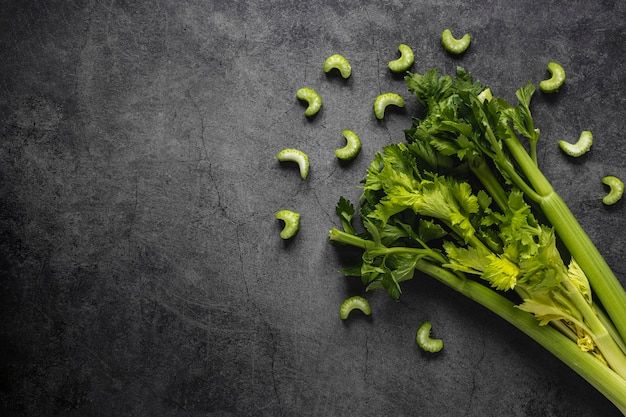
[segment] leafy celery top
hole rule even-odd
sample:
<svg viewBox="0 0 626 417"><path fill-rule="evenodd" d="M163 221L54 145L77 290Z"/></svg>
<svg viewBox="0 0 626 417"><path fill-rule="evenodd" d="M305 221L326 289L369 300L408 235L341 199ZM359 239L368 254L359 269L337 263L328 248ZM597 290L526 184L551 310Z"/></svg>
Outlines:
<svg viewBox="0 0 626 417"><path fill-rule="evenodd" d="M343 229L333 228L330 233L330 242L361 248L363 253L359 264L342 270L346 275L359 276L368 290L383 288L396 300L401 296L401 282L412 278L417 270L432 276L495 312L528 334L571 367L626 413L626 293L618 280L565 204L539 169L535 155L540 132L534 125L529 105L536 88L530 83L516 91L517 106L497 97L461 67L455 77L442 76L434 69L422 75L409 73L405 78L407 86L424 108L423 117L413 119L412 126L405 131L406 142L386 146L376 155L363 180L358 214L351 202L342 197L335 208ZM363 227L363 232L356 232L353 222L357 213ZM513 292L519 303L514 306L502 292ZM519 137L528 140L524 146ZM556 242L564 244L561 251Z"/></svg>

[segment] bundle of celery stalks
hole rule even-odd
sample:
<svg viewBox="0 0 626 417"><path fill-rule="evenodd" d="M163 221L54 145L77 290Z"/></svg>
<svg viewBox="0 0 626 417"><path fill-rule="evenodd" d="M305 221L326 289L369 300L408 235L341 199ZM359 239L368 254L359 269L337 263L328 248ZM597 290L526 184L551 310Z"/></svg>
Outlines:
<svg viewBox="0 0 626 417"><path fill-rule="evenodd" d="M362 192L357 208L342 196L336 208L342 226L331 230L329 236L332 244L359 248L363 252L357 265L346 266L342 271L346 275L360 277L367 290L384 289L395 300L401 296L401 282L413 278L416 272L433 277L495 313L531 337L583 377L626 415L626 292L577 220L538 167L536 147L539 137L529 107L535 88L531 82L516 91L517 104L513 105L496 96L461 67L455 77L440 74L435 69L419 74L406 72L406 85L424 109L405 132L405 142L384 146L375 156L361 184Z"/></svg>

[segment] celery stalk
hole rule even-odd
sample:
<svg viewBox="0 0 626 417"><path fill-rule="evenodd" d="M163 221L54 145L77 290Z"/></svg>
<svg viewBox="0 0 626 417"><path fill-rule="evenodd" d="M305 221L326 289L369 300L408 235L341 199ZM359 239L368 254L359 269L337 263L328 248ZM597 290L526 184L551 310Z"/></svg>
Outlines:
<svg viewBox="0 0 626 417"><path fill-rule="evenodd" d="M621 377L599 360L583 351L564 334L550 326L540 326L537 320L532 315L517 308L514 303L495 291L478 282L465 278L460 274L449 271L422 257L415 262L417 270L439 281L496 314L530 337L567 365L595 388L610 401L626 416L626 380ZM371 250L382 247L372 241L332 228L328 236L331 242L353 246L366 250ZM399 250L412 248L396 248L387 249Z"/></svg>
<svg viewBox="0 0 626 417"><path fill-rule="evenodd" d="M547 219L555 229L557 233L572 257L576 260L587 276L596 295L601 302L613 322L623 341L626 342L626 292L614 273L564 201L554 190L543 174L534 163L514 134L510 133L504 141L517 163L518 163L539 197L535 199Z"/></svg>
<svg viewBox="0 0 626 417"><path fill-rule="evenodd" d="M475 281L460 278L455 274L427 261L422 260L417 263L417 269L443 283L493 312L529 336L568 366L594 387L615 405L626 416L626 380L621 377L597 359L587 353L580 350L569 338L550 326L539 326L537 320L530 314L522 311L515 307L514 303L496 292Z"/></svg>

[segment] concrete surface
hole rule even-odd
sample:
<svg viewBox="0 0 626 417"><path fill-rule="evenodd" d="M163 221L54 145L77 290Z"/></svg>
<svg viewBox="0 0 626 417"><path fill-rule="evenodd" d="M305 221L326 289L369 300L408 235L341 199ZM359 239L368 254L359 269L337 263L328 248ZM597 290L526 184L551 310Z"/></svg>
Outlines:
<svg viewBox="0 0 626 417"><path fill-rule="evenodd" d="M554 97L536 96L533 107L542 135L539 162L619 276L626 277L624 203L608 209L599 202L606 191L599 180L606 173L626 177L626 95L626 6L621 1L462 1L354 0L296 1L141 0L3 1L0 16L0 116L1 325L0 411L5 416L615 416L620 414L587 383L506 323L426 277L405 284L402 302L392 303L384 293L368 293L374 312L370 318L356 317L345 323L338 318L338 306L346 296L363 292L359 283L341 277L342 256L326 242L327 231L337 223L333 208L340 194L357 201L360 181L375 152L386 143L400 141L418 107L399 78L388 73L386 62L397 57L396 46L405 42L415 49L417 73L435 67L448 74L461 64L507 99L527 81L545 79L547 61L556 60L568 70L567 85ZM560 138L575 140L584 128L595 132L593 151L581 160L566 159L555 145ZM447 346L439 355L425 355L414 345L415 328L427 318ZM390 90L405 96L408 106L378 123L370 109L374 96ZM459 59L448 56L438 42L445 27L474 35L470 50ZM311 173L304 182L294 168L276 163L277 150L297 146L311 155ZM354 129L363 139L363 151L352 164L339 165L332 151L343 144L342 129ZM274 212L285 207L303 213L300 233L291 242L281 242ZM325 100L321 114L307 121L294 92L305 84L318 89ZM332 53L343 53L353 64L353 76L347 81L322 73L323 60Z"/></svg>

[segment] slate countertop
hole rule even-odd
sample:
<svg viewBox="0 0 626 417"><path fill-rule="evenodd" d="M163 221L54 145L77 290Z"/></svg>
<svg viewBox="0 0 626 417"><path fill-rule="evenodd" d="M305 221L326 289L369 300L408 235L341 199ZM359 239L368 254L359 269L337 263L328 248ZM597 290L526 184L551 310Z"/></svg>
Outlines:
<svg viewBox="0 0 626 417"><path fill-rule="evenodd" d="M338 223L333 210L339 195L357 201L358 185L374 155L384 144L400 141L418 107L400 78L386 68L401 42L414 47L417 73L433 67L450 74L460 64L500 95L512 100L517 87L545 79L547 62L555 60L567 68L567 85L554 96L537 95L532 105L542 135L538 163L625 284L624 249L626 245L624 203L607 209L600 201L606 191L599 179L609 174L625 177L626 5L618 1L349 1L86 0L33 2L7 0L0 14L0 342L0 409L3 416L486 416L618 416L617 410L582 379L510 325L425 276L407 283L400 303L394 303L382 291L368 294L374 314L341 322L337 309L345 297L363 292L359 284L341 276L342 255L327 243L327 231ZM274 158L278 150L294 146L309 153L312 168L306 181ZM415 329L427 319L447 345L439 355L424 355L414 343ZM399 92L407 101L407 107L378 122L372 112L372 98L385 91ZM582 130L592 130L595 140L592 152L577 161L558 151L557 139L575 141ZM285 207L302 213L300 232L291 242L281 242L274 212ZM351 164L339 164L332 152L343 144L342 129L352 129L362 137L363 151ZM438 41L444 28L473 35L470 49L461 57L449 56ZM294 92L305 85L318 89L324 100L323 110L308 121ZM350 60L354 73L349 80L326 76L321 69L326 56L339 52Z"/></svg>

